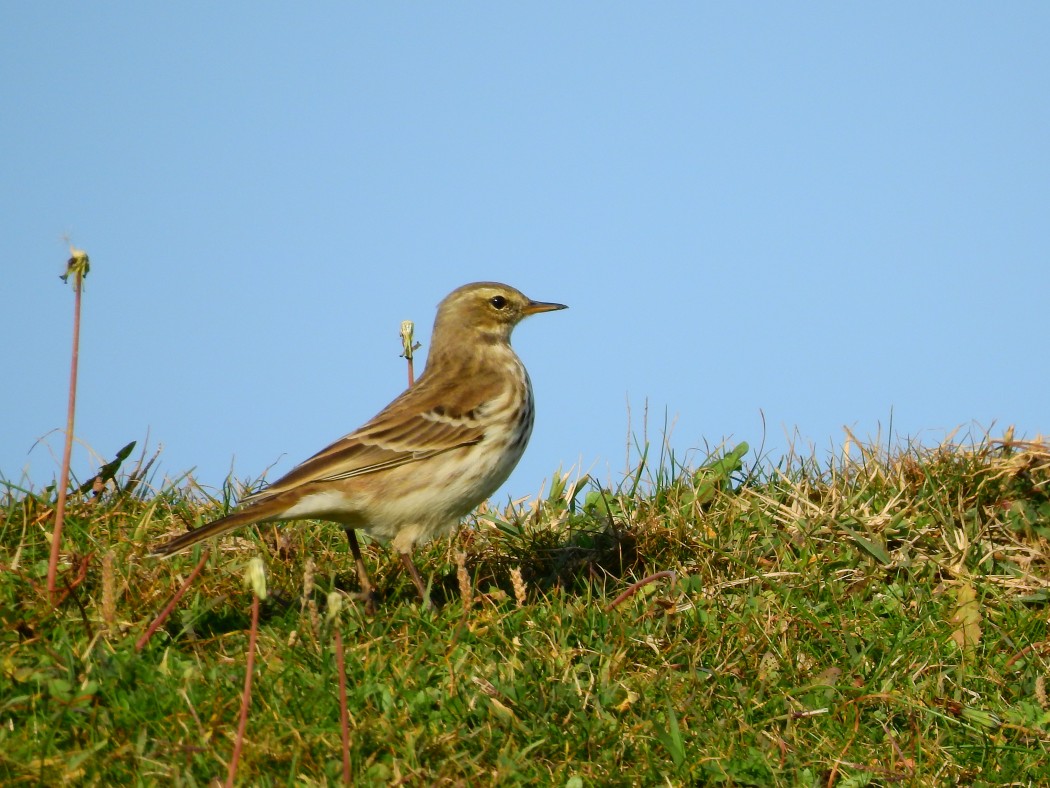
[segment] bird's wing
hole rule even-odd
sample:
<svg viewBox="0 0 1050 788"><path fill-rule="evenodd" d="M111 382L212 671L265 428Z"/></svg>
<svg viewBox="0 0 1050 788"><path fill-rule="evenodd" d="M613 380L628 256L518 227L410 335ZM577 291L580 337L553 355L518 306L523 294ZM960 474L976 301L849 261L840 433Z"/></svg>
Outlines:
<svg viewBox="0 0 1050 788"><path fill-rule="evenodd" d="M456 386L457 397L428 395L446 387L426 387L421 380L416 386L407 390L364 426L331 444L264 489L244 499L241 503L256 503L302 485L338 481L390 469L480 442L485 432L482 415L494 392L484 387L476 387L468 393Z"/></svg>

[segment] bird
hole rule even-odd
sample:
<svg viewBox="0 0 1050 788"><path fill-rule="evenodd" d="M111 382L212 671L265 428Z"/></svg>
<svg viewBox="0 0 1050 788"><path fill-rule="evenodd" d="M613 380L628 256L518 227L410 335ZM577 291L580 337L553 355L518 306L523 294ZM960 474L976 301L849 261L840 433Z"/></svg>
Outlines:
<svg viewBox="0 0 1050 788"><path fill-rule="evenodd" d="M358 528L396 551L425 605L431 605L427 589L411 556L413 547L456 529L461 520L501 486L521 459L533 429L535 408L532 385L525 366L511 346L512 329L528 316L567 308L564 304L531 300L514 287L494 282L475 282L455 289L438 306L425 367L420 378L365 424L327 446L266 487L243 498L234 512L154 547L152 556L170 557L206 540L248 525L303 519L330 521L344 526L367 610L373 610L375 596L355 533Z"/></svg>

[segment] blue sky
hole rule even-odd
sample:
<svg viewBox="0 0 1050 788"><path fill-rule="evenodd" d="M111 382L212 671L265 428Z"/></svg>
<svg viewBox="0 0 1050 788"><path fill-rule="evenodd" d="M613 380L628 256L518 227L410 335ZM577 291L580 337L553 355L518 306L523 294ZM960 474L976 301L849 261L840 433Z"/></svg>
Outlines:
<svg viewBox="0 0 1050 788"><path fill-rule="evenodd" d="M127 442L149 438L169 476L192 469L205 486L285 470L372 416L404 385L397 324L413 318L425 351L437 301L458 285L483 278L509 282L534 298L569 303L570 310L532 318L517 329L514 343L534 378L539 410L532 444L501 495L528 496L561 464L616 484L624 472L629 400L636 433L648 402L650 437L658 442L666 413L678 455L729 439L761 445L774 461L789 445L822 456L844 440L844 424L862 437L887 429L935 445L950 429L1016 426L1020 435L1048 434L1047 296L1050 292L1050 4L867 3L278 4L270 3L89 4L7 2L0 11L0 263L7 378L0 390L0 475L40 487L57 474L66 401L72 294L60 281L68 235L93 258L84 307L74 470L83 477Z"/></svg>

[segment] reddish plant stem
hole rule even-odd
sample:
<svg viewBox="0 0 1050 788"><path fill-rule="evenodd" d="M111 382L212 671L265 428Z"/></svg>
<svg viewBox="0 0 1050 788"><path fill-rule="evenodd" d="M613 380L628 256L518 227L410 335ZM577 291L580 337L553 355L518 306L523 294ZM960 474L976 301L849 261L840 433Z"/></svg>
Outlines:
<svg viewBox="0 0 1050 788"><path fill-rule="evenodd" d="M655 573L640 580L629 587L610 603L605 608L606 612L613 610L623 602L635 594L640 589L646 585L657 580L665 577L670 578L673 582L676 576L674 571L668 570Z"/></svg>
<svg viewBox="0 0 1050 788"><path fill-rule="evenodd" d="M74 283L74 312L71 365L67 417L67 423L62 464L58 486L58 495L55 512L55 523L53 531L47 581L48 594L52 605L57 603L57 568L61 547L61 537L63 532L73 437L78 366L81 305L83 285L82 274L76 273Z"/></svg>
<svg viewBox="0 0 1050 788"><path fill-rule="evenodd" d="M205 548L197 565L186 579L167 605L154 620L136 643L136 650L141 651L154 633L163 623L171 613L179 601L202 570L209 556L209 550Z"/></svg>
<svg viewBox="0 0 1050 788"><path fill-rule="evenodd" d="M343 643L340 631L337 626L335 633L336 654L339 683L340 714L342 741L343 780L346 785L351 785L351 770L349 748L349 728L345 665Z"/></svg>
<svg viewBox="0 0 1050 788"><path fill-rule="evenodd" d="M246 730L251 693L252 676L254 668L259 616L259 596L253 593L252 606L252 616L248 650L245 683L241 701L240 718L233 753L229 767L226 788L233 788L235 776L243 744L244 737Z"/></svg>
<svg viewBox="0 0 1050 788"><path fill-rule="evenodd" d="M1012 667L1015 663L1026 656L1033 651L1044 651L1048 649L1049 643L1045 642L1027 645L1005 662L1005 667L1008 668Z"/></svg>

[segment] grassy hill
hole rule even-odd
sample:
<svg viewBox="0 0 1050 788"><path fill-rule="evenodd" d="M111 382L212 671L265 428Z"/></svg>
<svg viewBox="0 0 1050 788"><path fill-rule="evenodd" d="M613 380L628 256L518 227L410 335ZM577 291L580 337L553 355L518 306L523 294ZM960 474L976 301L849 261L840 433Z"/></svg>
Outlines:
<svg viewBox="0 0 1050 788"><path fill-rule="evenodd" d="M225 779L235 744L251 636L253 592L244 579L252 556L265 561L267 596L261 601L249 708L236 782L247 785L325 785L342 779L345 729L352 780L360 785L971 785L1044 784L1050 781L1050 635L1050 444L983 439L973 444L887 450L860 445L830 461L793 457L749 467L744 446L718 452L698 469L643 462L616 490L557 474L545 498L479 511L457 535L421 549L416 561L432 581L437 610L423 609L393 556L376 544L364 550L383 599L372 617L350 596L357 584L343 534L337 526L307 522L246 530L214 545L199 576L162 626L138 649L145 630L193 568L201 552L162 562L145 556L149 544L220 514L237 492L231 483L215 502L185 480L153 491L133 472L71 498L64 537L62 601L53 609L44 589L55 495L8 486L0 494L0 784L203 784ZM345 670L346 720L341 724L340 675Z"/></svg>

